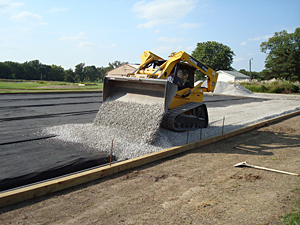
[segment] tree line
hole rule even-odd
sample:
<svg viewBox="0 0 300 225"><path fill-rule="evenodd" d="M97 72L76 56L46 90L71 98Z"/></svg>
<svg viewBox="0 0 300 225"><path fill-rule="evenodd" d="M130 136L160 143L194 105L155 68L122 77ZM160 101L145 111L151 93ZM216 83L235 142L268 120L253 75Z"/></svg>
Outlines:
<svg viewBox="0 0 300 225"><path fill-rule="evenodd" d="M85 63L80 63L75 66L75 70L71 69L65 70L63 67L55 65L47 65L42 63L38 60L34 60L30 61L27 61L23 63L14 62L10 61L0 62L0 78L5 79L35 80L55 81L76 82L102 82L107 72L128 62L124 62L116 61L109 63L107 67L86 66Z"/></svg>
<svg viewBox="0 0 300 225"><path fill-rule="evenodd" d="M268 41L262 42L260 46L260 51L267 54L265 62L265 69L260 72L251 71L251 78L262 79L266 79L266 80L274 78L290 81L300 81L300 28L296 28L294 33L288 33L284 30L280 32L275 32L274 36L268 39ZM51 66L40 63L39 60L35 60L19 64L21 63L7 61L5 62L0 62L0 78L9 79L42 80L50 80L72 82L95 81L101 82L108 71L127 63L118 61L111 63L106 67L85 66L85 63L81 63L75 66L75 70L64 70L61 66L51 65ZM234 53L230 47L214 41L206 41L208 42L197 43L197 47L192 53L193 57L202 62L216 71L221 70L235 70L231 66L233 62ZM197 75L196 79L200 79L204 78L204 74L200 72ZM248 75L250 72L242 68L239 72Z"/></svg>

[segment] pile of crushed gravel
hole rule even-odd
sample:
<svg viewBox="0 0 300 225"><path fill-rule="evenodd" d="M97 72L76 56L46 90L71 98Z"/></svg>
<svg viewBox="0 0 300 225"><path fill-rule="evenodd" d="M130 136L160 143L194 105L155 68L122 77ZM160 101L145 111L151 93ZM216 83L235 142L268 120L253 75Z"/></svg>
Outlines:
<svg viewBox="0 0 300 225"><path fill-rule="evenodd" d="M231 84L227 82L218 81L214 91L214 93L219 94L229 95L240 96L248 96L253 94L253 92L241 85L237 84Z"/></svg>
<svg viewBox="0 0 300 225"><path fill-rule="evenodd" d="M214 93L216 94L220 94L238 96L249 96L253 95L253 92L243 86L239 84L232 84L227 82L221 81L217 81L216 88L215 86ZM207 83L205 80L202 85L202 87L207 87ZM198 82L194 83L197 84L197 83Z"/></svg>
<svg viewBox="0 0 300 225"><path fill-rule="evenodd" d="M165 148L170 147L170 145L164 145L164 142L157 135L160 128L160 124L164 113L164 104L140 104L131 102L113 101L106 101L101 106L93 124L68 124L59 126L49 127L44 130L45 133L58 134L57 138L64 141L71 142L80 143L98 150L110 152L112 140L113 140L113 154L120 160L137 157L149 153Z"/></svg>
<svg viewBox="0 0 300 225"><path fill-rule="evenodd" d="M149 105L132 102L114 101L107 101L102 104L96 117L93 125L95 129L100 129L103 127L108 127L116 132L113 136L118 136L131 141L129 142L140 143L153 143L156 137L164 112L164 104L153 104Z"/></svg>

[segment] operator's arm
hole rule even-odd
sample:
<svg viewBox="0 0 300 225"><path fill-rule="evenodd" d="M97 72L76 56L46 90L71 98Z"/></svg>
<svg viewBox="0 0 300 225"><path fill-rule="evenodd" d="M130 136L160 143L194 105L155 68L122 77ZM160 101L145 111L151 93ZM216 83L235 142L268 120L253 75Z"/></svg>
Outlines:
<svg viewBox="0 0 300 225"><path fill-rule="evenodd" d="M171 83L173 83L173 77L172 76L168 76L166 80Z"/></svg>

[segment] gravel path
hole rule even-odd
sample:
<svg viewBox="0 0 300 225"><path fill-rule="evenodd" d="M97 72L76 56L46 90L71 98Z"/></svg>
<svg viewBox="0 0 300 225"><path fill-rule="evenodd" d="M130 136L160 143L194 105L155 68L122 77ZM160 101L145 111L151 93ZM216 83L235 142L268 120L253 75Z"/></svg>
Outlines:
<svg viewBox="0 0 300 225"><path fill-rule="evenodd" d="M106 102L101 106L97 116L93 124L72 124L50 127L44 129L43 133L50 134L58 134L56 138L64 141L84 144L97 150L110 151L112 141L113 139L113 151L118 160L128 159L133 158L158 151L163 149L185 144L187 140L187 132L174 132L159 127L160 122L163 114L163 105L146 105L115 101L113 102ZM295 111L300 110L300 97L289 99L279 97L275 95L275 99L262 102L256 102L219 108L208 108L209 119L210 123L208 128L202 130L202 139L221 134L222 130L223 118L225 119L224 133L258 122ZM219 92L231 93L231 95L241 95L251 97L256 97L257 95L244 89L239 85L221 84L225 82L219 82L219 86L216 90ZM189 131L189 142L200 140L200 130Z"/></svg>

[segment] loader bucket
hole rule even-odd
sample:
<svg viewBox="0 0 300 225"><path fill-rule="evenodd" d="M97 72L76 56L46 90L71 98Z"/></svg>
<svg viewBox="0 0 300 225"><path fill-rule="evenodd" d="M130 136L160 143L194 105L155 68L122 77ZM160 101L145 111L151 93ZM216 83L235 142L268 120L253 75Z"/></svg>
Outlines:
<svg viewBox="0 0 300 225"><path fill-rule="evenodd" d="M116 100L128 102L134 102L144 104L158 104L156 103L164 104L164 109L167 113L168 108L172 101L177 91L177 86L171 83L166 80L160 79L141 78L129 77L115 77L112 76L104 78L103 95L103 102L110 100Z"/></svg>

